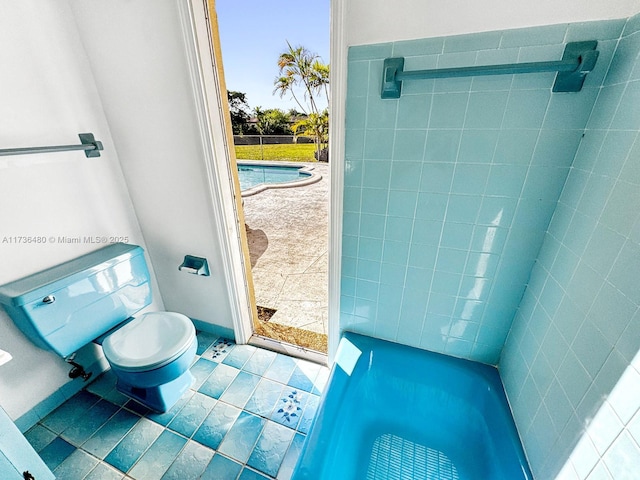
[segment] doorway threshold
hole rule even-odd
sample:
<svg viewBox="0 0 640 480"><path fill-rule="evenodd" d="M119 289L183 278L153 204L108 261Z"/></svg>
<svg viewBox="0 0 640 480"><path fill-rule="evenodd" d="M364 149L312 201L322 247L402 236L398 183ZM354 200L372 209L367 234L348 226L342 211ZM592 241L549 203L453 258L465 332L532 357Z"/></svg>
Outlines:
<svg viewBox="0 0 640 480"><path fill-rule="evenodd" d="M328 366L328 358L326 354L303 347L264 336L254 333L250 338L248 343L254 346L270 350L290 356L319 364L324 366Z"/></svg>

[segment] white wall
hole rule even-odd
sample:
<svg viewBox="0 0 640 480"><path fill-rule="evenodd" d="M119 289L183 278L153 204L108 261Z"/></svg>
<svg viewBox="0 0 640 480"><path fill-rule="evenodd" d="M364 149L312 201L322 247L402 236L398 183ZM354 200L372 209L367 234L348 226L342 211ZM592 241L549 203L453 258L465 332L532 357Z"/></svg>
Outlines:
<svg viewBox="0 0 640 480"><path fill-rule="evenodd" d="M231 300L222 266L224 262L220 238L221 228L216 224L199 126L180 15L180 6L188 5L186 1L120 0L106 2L97 0L71 0L71 4L113 135L139 221L147 243L166 309L177 311L204 322L229 329L233 328ZM211 272L210 278L177 271L186 253L207 258Z"/></svg>
<svg viewBox="0 0 640 480"><path fill-rule="evenodd" d="M0 285L99 248L96 244L66 244L58 242L59 236L128 236L131 243L144 244L121 170L110 132L85 54L66 0L45 2L26 0L19 2L2 2L0 18L0 63L2 70L0 77L0 148L79 143L78 132L92 132L105 146L100 158L88 159L80 152L0 157ZM0 308L0 349L9 351L15 359L0 368L0 404L15 420L68 382L69 366L57 356L34 347L16 328L4 311ZM42 236L47 243L19 243L18 236ZM156 294L155 310L163 308L161 298Z"/></svg>
<svg viewBox="0 0 640 480"><path fill-rule="evenodd" d="M477 1L471 0L398 0L391 2L387 0L348 0L346 4L346 17L345 28L347 45L355 45L450 35L552 24L628 17L640 11L640 0L565 0L561 1L553 0L522 1L506 0Z"/></svg>

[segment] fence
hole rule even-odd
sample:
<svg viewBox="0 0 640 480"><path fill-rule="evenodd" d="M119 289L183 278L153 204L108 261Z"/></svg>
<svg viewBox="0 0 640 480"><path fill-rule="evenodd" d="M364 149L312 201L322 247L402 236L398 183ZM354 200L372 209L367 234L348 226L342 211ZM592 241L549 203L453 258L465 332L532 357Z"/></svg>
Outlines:
<svg viewBox="0 0 640 480"><path fill-rule="evenodd" d="M234 145L256 145L279 144L305 144L314 143L314 139L310 137L287 135L234 135Z"/></svg>

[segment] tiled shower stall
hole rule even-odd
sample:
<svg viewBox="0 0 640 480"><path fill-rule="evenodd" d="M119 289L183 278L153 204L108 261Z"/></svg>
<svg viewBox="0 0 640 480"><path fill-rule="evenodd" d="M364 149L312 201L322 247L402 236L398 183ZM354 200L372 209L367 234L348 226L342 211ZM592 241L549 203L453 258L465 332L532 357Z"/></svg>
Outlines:
<svg viewBox="0 0 640 480"><path fill-rule="evenodd" d="M640 465L639 401L640 375L632 362L640 344L640 288L636 275L640 268L640 15L628 19L567 24L350 47L348 62L340 328L499 366L528 459L537 478L553 478L563 467L579 440L582 461L564 467L565 478L584 478L607 470L611 476L624 467L621 456ZM405 57L405 70L559 60L568 41L598 40L599 59L580 93L551 93L554 73L405 81L399 100L380 99L382 64L386 57ZM627 366L626 397L623 407L606 399ZM583 433L600 407L609 414L601 427L586 437Z"/></svg>

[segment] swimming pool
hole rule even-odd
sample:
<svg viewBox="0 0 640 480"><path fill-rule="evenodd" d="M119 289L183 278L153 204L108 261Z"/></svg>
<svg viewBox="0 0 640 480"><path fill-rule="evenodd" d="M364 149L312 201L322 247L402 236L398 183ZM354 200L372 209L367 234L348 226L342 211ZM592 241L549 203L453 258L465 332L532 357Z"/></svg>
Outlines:
<svg viewBox="0 0 640 480"><path fill-rule="evenodd" d="M497 370L492 367L347 332L341 341L328 385L293 475L293 480L389 480L393 479L464 480L532 480L532 476L520 443Z"/></svg>
<svg viewBox="0 0 640 480"><path fill-rule="evenodd" d="M314 174L312 167L296 164L277 162L253 162L243 161L238 163L238 176L243 197L253 195L269 188L287 188L306 185L313 183L321 179L321 176Z"/></svg>

